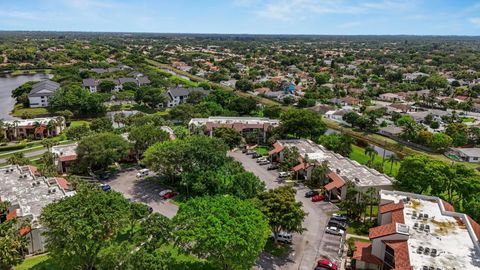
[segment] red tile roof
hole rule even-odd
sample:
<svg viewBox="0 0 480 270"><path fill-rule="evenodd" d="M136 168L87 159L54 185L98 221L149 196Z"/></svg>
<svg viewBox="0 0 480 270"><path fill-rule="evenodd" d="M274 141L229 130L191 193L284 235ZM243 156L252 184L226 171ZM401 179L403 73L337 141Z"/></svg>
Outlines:
<svg viewBox="0 0 480 270"><path fill-rule="evenodd" d="M403 209L404 207L403 203L399 202L400 203L390 203L383 205L380 206L380 213L382 214L394 211L399 209Z"/></svg>
<svg viewBox="0 0 480 270"><path fill-rule="evenodd" d="M408 244L406 240L386 240L388 241L383 241L386 245L390 246L394 251L395 261L395 268L396 270L405 269L412 269L412 267L410 264L408 245Z"/></svg>
<svg viewBox="0 0 480 270"><path fill-rule="evenodd" d="M361 261L368 263L374 263L372 264L382 265L383 263L380 259L371 253L372 247L370 243L357 241L355 243L355 247L356 249L354 253L352 258L356 260Z"/></svg>
<svg viewBox="0 0 480 270"><path fill-rule="evenodd" d="M345 182L342 177L341 177L337 174L334 172L329 172L327 176L332 180L331 182L324 186L324 188L328 191L329 191L335 188L340 188L345 185Z"/></svg>
<svg viewBox="0 0 480 270"><path fill-rule="evenodd" d="M297 171L305 169L305 165L303 162L293 167L293 171Z"/></svg>
<svg viewBox="0 0 480 270"><path fill-rule="evenodd" d="M391 235L396 233L396 223L390 223L388 224L387 224L371 228L369 231L369 238L372 239L373 239L386 236Z"/></svg>
<svg viewBox="0 0 480 270"><path fill-rule="evenodd" d="M72 161L77 159L77 155L75 153L74 155L70 155L62 156L59 157L59 161L63 162Z"/></svg>
<svg viewBox="0 0 480 270"><path fill-rule="evenodd" d="M6 218L7 221L12 219L16 217L17 217L17 211L15 210L8 212Z"/></svg>
<svg viewBox="0 0 480 270"><path fill-rule="evenodd" d="M392 212L391 213L391 217L392 223L400 223L404 224L405 222L403 211L403 209L399 209Z"/></svg>
<svg viewBox="0 0 480 270"><path fill-rule="evenodd" d="M40 174L38 168L34 166L30 165L28 166L30 170L33 174L35 176L40 176Z"/></svg>
<svg viewBox="0 0 480 270"><path fill-rule="evenodd" d="M62 178L55 178L57 182L58 185L65 191L70 190L70 186L69 182L66 179Z"/></svg>
<svg viewBox="0 0 480 270"><path fill-rule="evenodd" d="M442 204L443 204L444 208L446 211L455 212L455 210L453 206L449 203L443 200L441 200Z"/></svg>
<svg viewBox="0 0 480 270"><path fill-rule="evenodd" d="M272 155L280 152L285 148L282 145L277 142L276 141L273 145L274 149L269 151L269 155Z"/></svg>
<svg viewBox="0 0 480 270"><path fill-rule="evenodd" d="M480 240L480 225L469 216L467 216L472 227L475 234L476 235L478 240Z"/></svg>

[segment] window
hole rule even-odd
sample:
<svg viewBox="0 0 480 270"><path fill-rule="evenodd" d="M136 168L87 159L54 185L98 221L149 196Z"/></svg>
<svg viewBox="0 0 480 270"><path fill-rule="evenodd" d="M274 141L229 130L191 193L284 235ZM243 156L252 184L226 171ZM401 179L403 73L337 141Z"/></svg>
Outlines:
<svg viewBox="0 0 480 270"><path fill-rule="evenodd" d="M391 247L387 246L386 245L384 260L384 264L382 270L388 270L393 269L395 268L394 255L394 251Z"/></svg>
<svg viewBox="0 0 480 270"><path fill-rule="evenodd" d="M473 157L473 160L478 160L478 157Z"/></svg>

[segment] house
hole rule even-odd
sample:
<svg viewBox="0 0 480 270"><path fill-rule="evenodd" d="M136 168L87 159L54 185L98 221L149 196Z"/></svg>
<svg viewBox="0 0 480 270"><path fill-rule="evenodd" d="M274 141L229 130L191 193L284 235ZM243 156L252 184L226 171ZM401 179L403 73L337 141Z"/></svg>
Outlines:
<svg viewBox="0 0 480 270"><path fill-rule="evenodd" d="M49 103L48 102L49 98L54 95L56 91L60 88L60 84L57 83L50 80L44 80L33 85L31 90L28 95L29 102L29 106L32 108L44 107L48 107Z"/></svg>
<svg viewBox="0 0 480 270"><path fill-rule="evenodd" d="M28 219L32 222L30 227L20 227L19 232L26 238L28 250L28 254L42 253L46 251L45 242L45 238L43 235L44 229L39 222L39 218L43 208L53 202L58 201L65 197L74 195L75 193L71 188L69 184L64 178L52 177L47 178L39 175L37 167L31 166L25 166L11 165L0 168L0 201L7 201L11 203L6 216L7 220L14 218L23 219Z"/></svg>
<svg viewBox="0 0 480 270"><path fill-rule="evenodd" d="M58 174L59 173L66 173L70 172L70 168L72 163L77 159L77 155L76 150L78 145L79 144L75 143L73 144L61 145L53 146L50 151L54 156L54 163L57 169Z"/></svg>
<svg viewBox="0 0 480 270"><path fill-rule="evenodd" d="M403 130L403 128L401 127L393 126L390 126L386 127L381 127L378 132L380 134L385 136L394 138L398 137L402 134Z"/></svg>
<svg viewBox="0 0 480 270"><path fill-rule="evenodd" d="M340 109L340 110L336 110L328 111L325 113L325 117L334 121L339 122L344 124L348 124L343 120L343 116L352 110Z"/></svg>
<svg viewBox="0 0 480 270"><path fill-rule="evenodd" d="M412 269L480 269L480 225L467 215L456 212L453 206L437 197L394 191L380 190L379 195L380 199L378 215L378 226L369 229L369 238L371 242L355 242L355 250L352 256L354 269L399 269L403 270Z"/></svg>
<svg viewBox="0 0 480 270"><path fill-rule="evenodd" d="M429 75L425 73L419 72L415 72L413 73L407 73L403 74L403 79L407 81L413 81L420 77L428 77Z"/></svg>
<svg viewBox="0 0 480 270"><path fill-rule="evenodd" d="M311 110L318 113L323 114L327 113L329 111L335 110L334 109L332 106L324 104L319 103L314 106L309 108Z"/></svg>
<svg viewBox="0 0 480 270"><path fill-rule="evenodd" d="M228 87L235 88L237 80L233 79L232 79L225 81L221 81L220 84Z"/></svg>
<svg viewBox="0 0 480 270"><path fill-rule="evenodd" d="M391 112L395 112L404 113L411 112L415 111L413 107L407 104L399 103L393 103L389 105L388 104L387 111Z"/></svg>
<svg viewBox="0 0 480 270"><path fill-rule="evenodd" d="M216 129L222 127L235 129L245 138L249 136L249 134L256 134L258 143L265 143L267 139L267 132L272 131L270 130L279 125L279 120L275 120L267 118L253 117L211 117L207 118L195 118L191 119L188 126L191 133L200 133L208 135L212 137Z"/></svg>
<svg viewBox="0 0 480 270"><path fill-rule="evenodd" d="M3 138L6 138L8 140L14 140L25 139L30 137L36 139L42 139L48 137L57 136L66 128L65 123L65 119L62 117L47 117L45 118L22 119L18 120L4 120L4 128L0 132L3 132Z"/></svg>
<svg viewBox="0 0 480 270"><path fill-rule="evenodd" d="M374 188L379 191L383 189L388 190L392 190L393 179L373 169L367 167L331 151L327 150L322 146L316 144L309 140L303 139L297 140L279 140L273 145L274 149L269 152L271 159L275 161L282 161L285 148L291 149L296 148L300 156L298 164L291 169L296 175L296 179L310 179L316 162L318 165L326 161L330 170L328 176L329 180L324 187L327 192L327 197L332 200L337 199L344 199L346 196L346 183L351 182L361 192L365 193L370 188Z"/></svg>
<svg viewBox="0 0 480 270"><path fill-rule="evenodd" d="M83 79L82 82L82 86L87 89L91 92L94 93L99 91L98 87L102 81L107 81L105 80L112 81L115 85L115 86L113 90L115 92L121 91L123 89L123 85L128 82L136 84L138 87L149 84L150 82L149 78L146 76L140 76L138 77L124 77L116 79L95 79L91 78Z"/></svg>
<svg viewBox="0 0 480 270"><path fill-rule="evenodd" d="M265 94L271 91L270 88L266 87L260 87L262 88L258 88L254 90L255 93L260 94Z"/></svg>
<svg viewBox="0 0 480 270"><path fill-rule="evenodd" d="M476 163L480 161L480 148L451 148L446 152L446 156L451 158L455 160L460 160L465 162Z"/></svg>
<svg viewBox="0 0 480 270"><path fill-rule="evenodd" d="M199 92L205 95L208 95L209 91L204 89L200 87L188 88L180 87L176 87L168 90L166 94L168 99L167 103L167 107L174 107L178 105L187 101L189 95L193 92Z"/></svg>
<svg viewBox="0 0 480 270"><path fill-rule="evenodd" d="M404 96L393 93L384 93L379 95L379 100L393 102L403 101L405 100Z"/></svg>
<svg viewBox="0 0 480 270"><path fill-rule="evenodd" d="M346 97L337 98L333 98L329 100L332 103L339 106L356 106L360 104L360 100L356 98L350 96L346 96Z"/></svg>

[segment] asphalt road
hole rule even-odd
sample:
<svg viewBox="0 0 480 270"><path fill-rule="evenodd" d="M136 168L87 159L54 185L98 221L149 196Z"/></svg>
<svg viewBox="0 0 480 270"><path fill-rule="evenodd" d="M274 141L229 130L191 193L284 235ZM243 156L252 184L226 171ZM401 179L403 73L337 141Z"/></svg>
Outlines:
<svg viewBox="0 0 480 270"><path fill-rule="evenodd" d="M153 181L145 179L140 179L136 178L137 170L132 170L119 173L110 180L103 182L110 185L112 189L123 194L127 198L144 203L152 207L153 211L161 214L169 218L173 218L176 214L178 210L178 206L172 203L168 200L164 200L160 198L159 193L162 189L158 184Z"/></svg>
<svg viewBox="0 0 480 270"><path fill-rule="evenodd" d="M25 151L24 156L27 158L43 155L42 154L48 151L47 150L45 147L44 149L36 150L38 151L26 152ZM0 158L0 164L6 163L8 158Z"/></svg>
<svg viewBox="0 0 480 270"><path fill-rule="evenodd" d="M328 218L330 212L337 210L336 206L327 202L321 202L313 203L309 198L305 198L304 195L309 189L303 186L298 186L297 189L296 199L303 204L304 211L308 213L303 225L306 230L301 234L294 234L293 241L288 257L282 258L273 257L267 253L263 253L256 265L256 269L281 269L310 270L314 268L317 261L322 258L326 258L339 264L341 259L337 256L340 245L341 237L325 234L324 232ZM265 182L267 188L271 189L279 186L283 184L277 180L278 176L278 172L265 170L267 166L261 166L256 163L256 160L238 151L236 152L229 152L229 156L242 163L246 170L253 173Z"/></svg>

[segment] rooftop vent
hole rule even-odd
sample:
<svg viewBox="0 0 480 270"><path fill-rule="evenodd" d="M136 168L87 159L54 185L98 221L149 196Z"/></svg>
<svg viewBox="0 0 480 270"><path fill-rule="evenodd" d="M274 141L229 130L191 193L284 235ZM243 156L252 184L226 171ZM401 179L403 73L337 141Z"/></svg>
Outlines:
<svg viewBox="0 0 480 270"><path fill-rule="evenodd" d="M407 234L409 233L409 227L407 225L399 223L397 223L397 231L398 233Z"/></svg>
<svg viewBox="0 0 480 270"><path fill-rule="evenodd" d="M336 171L337 174L340 174L341 172L341 170L337 168Z"/></svg>

